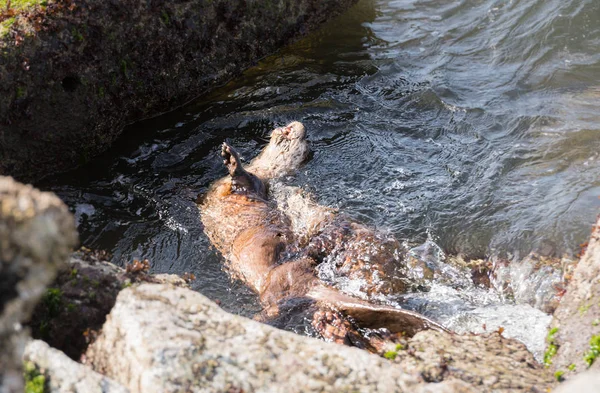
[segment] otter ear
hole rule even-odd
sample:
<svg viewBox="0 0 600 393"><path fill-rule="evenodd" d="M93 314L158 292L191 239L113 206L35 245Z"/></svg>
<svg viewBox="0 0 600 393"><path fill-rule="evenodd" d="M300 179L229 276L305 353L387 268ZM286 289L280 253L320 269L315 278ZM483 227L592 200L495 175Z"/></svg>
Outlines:
<svg viewBox="0 0 600 393"><path fill-rule="evenodd" d="M418 313L383 305L378 305L358 299L352 297L332 288L319 285L312 289L307 295L319 303L328 306L333 309L340 311L355 319L357 323L360 327L374 329L386 327L391 333L401 333L406 336L411 337L420 331L430 329L440 331L449 332L446 328Z"/></svg>

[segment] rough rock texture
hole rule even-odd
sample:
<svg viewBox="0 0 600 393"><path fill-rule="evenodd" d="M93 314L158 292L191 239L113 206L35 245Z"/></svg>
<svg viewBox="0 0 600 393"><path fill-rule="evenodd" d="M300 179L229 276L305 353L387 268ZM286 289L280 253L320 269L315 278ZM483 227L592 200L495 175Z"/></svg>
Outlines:
<svg viewBox="0 0 600 393"><path fill-rule="evenodd" d="M532 391L533 387L546 388L551 377L537 366L521 344L504 338L418 334L396 358L399 364L357 349L329 343L279 330L226 312L200 294L190 290L163 285L143 284L121 291L98 340L87 349L87 360L95 370L114 379L136 392L255 392L449 392Z"/></svg>
<svg viewBox="0 0 600 393"><path fill-rule="evenodd" d="M266 55L349 7L356 0L181 0L176 2L163 0L47 0L10 20L0 21L0 174L10 174L20 179L33 179L80 164L107 148L121 132L123 126L135 120L161 113L196 97L210 87L223 83Z"/></svg>
<svg viewBox="0 0 600 393"><path fill-rule="evenodd" d="M21 358L27 334L21 323L27 320L48 283L54 279L57 269L65 263L72 248L78 242L74 219L64 204L53 194L43 192L16 182L10 178L0 176L0 354L0 393L22 391L22 363Z"/></svg>
<svg viewBox="0 0 600 393"><path fill-rule="evenodd" d="M485 335L453 335L430 330L417 333L408 343L406 347L398 351L395 360L406 372L417 372L425 381L436 382L452 377L465 381L476 387L480 391L508 392L519 391L529 391L533 386L543 391L554 383L552 375L540 365L522 343L512 339L503 338L500 334L496 333Z"/></svg>
<svg viewBox="0 0 600 393"><path fill-rule="evenodd" d="M597 371L589 371L578 375L574 376L567 381L560 385L557 389L553 390L553 393L589 393L600 392L600 373Z"/></svg>
<svg viewBox="0 0 600 393"><path fill-rule="evenodd" d="M71 257L68 266L60 271L41 302L37 305L29 325L32 330L33 337L42 339L53 347L61 350L74 360L78 360L105 321L108 314L114 305L118 294L122 289L136 283L143 282L168 283L179 286L187 287L187 282L175 275L148 275L144 271L130 272L98 257L94 253L86 252L76 252Z"/></svg>
<svg viewBox="0 0 600 393"><path fill-rule="evenodd" d="M600 371L600 362L595 358L600 355L600 218L592 232L587 248L578 265L568 286L565 294L554 314L550 332L547 339L548 343L547 358L552 364L553 369L565 372L564 377L568 378L571 373L585 371L588 367ZM590 341L596 336L596 344L592 346ZM551 356L555 349L557 354Z"/></svg>
<svg viewBox="0 0 600 393"><path fill-rule="evenodd" d="M45 342L38 340L33 340L26 346L23 358L24 362L32 362L41 375L45 376L47 390L44 392L57 393L67 392L90 393L125 393L130 391L116 382L102 375L97 373L85 366L72 360L60 351L50 347Z"/></svg>

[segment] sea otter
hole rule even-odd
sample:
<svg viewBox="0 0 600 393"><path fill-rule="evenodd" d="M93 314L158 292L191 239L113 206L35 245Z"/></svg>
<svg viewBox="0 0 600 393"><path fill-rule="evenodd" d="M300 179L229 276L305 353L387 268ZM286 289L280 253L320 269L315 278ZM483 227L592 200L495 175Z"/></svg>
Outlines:
<svg viewBox="0 0 600 393"><path fill-rule="evenodd" d="M427 328L445 330L442 326L417 313L375 303L368 300L380 293L397 293L405 291L407 286L406 274L402 270L402 261L393 240L385 239L372 229L344 218L331 209L318 205L292 188L285 189L289 196L279 190L277 201L269 196L269 181L290 173L300 167L310 153L304 126L298 121L273 130L269 143L251 163L244 168L236 151L226 143L222 144L221 155L229 175L215 182L210 188L199 207L205 232L214 246L222 253L232 276L241 280L259 294L264 310L262 318L276 317L284 303L294 299L309 299L316 304L313 325L321 335L332 340L347 343L362 342L361 346L369 347L369 342L358 338L357 328L385 328L389 332L410 335ZM360 282L366 299L354 298L323 282L317 277L316 267L326 259L337 261L331 265L336 276Z"/></svg>

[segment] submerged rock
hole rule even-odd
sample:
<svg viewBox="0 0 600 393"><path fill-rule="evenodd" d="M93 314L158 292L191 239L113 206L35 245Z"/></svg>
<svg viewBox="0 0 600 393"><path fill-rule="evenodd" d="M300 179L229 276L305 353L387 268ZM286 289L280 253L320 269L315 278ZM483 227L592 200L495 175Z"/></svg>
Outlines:
<svg viewBox="0 0 600 393"><path fill-rule="evenodd" d="M50 393L74 392L83 393L127 393L129 390L109 378L95 372L90 368L74 361L60 351L52 348L44 342L39 340L34 340L26 345L23 359L32 369L27 372L35 373L43 377L33 381L37 386L44 386L44 393Z"/></svg>
<svg viewBox="0 0 600 393"><path fill-rule="evenodd" d="M553 316L553 320L547 339L547 348L544 360L554 370L561 379L568 379L572 374L584 371L588 369L600 370L600 360L596 359L600 356L600 217L593 230L586 250L575 270L573 276L561 301Z"/></svg>
<svg viewBox="0 0 600 393"><path fill-rule="evenodd" d="M21 357L28 334L22 325L30 316L36 304L48 284L54 279L57 269L64 265L72 248L77 243L77 235L73 218L64 204L53 193L46 193L16 182L10 178L0 176L0 393L23 391Z"/></svg>
<svg viewBox="0 0 600 393"><path fill-rule="evenodd" d="M128 123L172 109L223 83L237 75L260 59L347 9L356 0L331 0L325 1L303 0L197 0L163 1L49 0L30 2L28 8L7 19L0 15L0 109L0 174L10 174L20 179L34 179L81 164L108 148Z"/></svg>
<svg viewBox="0 0 600 393"><path fill-rule="evenodd" d="M191 290L164 285L143 284L122 291L96 342L89 347L86 356L95 371L105 374L135 392L172 392L179 391L202 392L306 392L319 391L344 392L348 391L391 392L452 392L529 391L535 386L541 388L547 387L551 378L535 362L521 343L500 337L460 336L445 333L423 332L410 339L406 347L385 356L396 359L399 364L358 349L333 344L279 330L226 312L205 297Z"/></svg>

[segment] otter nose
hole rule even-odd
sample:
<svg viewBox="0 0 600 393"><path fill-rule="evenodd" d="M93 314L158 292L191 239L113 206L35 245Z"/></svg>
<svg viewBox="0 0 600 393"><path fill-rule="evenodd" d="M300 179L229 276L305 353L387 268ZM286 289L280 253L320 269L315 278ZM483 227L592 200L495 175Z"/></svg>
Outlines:
<svg viewBox="0 0 600 393"><path fill-rule="evenodd" d="M282 131L282 134L287 136L291 133L292 129L292 127L288 126L286 127L284 127Z"/></svg>

